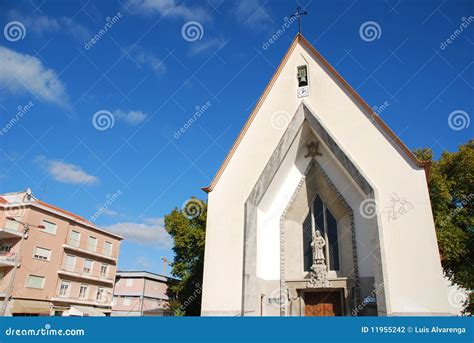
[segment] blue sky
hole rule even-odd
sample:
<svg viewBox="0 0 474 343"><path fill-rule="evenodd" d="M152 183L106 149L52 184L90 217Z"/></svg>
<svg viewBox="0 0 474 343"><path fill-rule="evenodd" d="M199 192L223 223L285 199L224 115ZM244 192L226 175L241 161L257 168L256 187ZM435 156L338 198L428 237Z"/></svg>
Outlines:
<svg viewBox="0 0 474 343"><path fill-rule="evenodd" d="M123 269L145 269L163 273L162 256L172 259L171 244L163 229L162 218L175 207L180 207L190 196L207 197L200 188L208 185L297 31L294 23L275 42L264 48L265 44L295 10L297 1L176 1L172 0L102 1L0 1L0 22L3 33L0 37L0 192L18 191L30 186L35 196L90 219L102 207L108 209L95 220L96 224L123 234L128 238L122 245L119 267ZM298 1L309 13L303 20L303 34L380 115L410 148L431 147L437 156L444 150L452 151L473 136L473 85L474 3L470 1L395 1ZM176 134L196 112L200 114L192 126Z"/></svg>

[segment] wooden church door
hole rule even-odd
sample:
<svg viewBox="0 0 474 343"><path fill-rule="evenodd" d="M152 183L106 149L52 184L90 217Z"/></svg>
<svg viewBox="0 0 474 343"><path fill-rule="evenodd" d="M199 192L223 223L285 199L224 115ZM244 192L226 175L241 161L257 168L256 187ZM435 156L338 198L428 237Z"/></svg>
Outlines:
<svg viewBox="0 0 474 343"><path fill-rule="evenodd" d="M342 314L341 293L338 291L324 291L322 292L306 292L304 297L305 303L305 316L341 316Z"/></svg>

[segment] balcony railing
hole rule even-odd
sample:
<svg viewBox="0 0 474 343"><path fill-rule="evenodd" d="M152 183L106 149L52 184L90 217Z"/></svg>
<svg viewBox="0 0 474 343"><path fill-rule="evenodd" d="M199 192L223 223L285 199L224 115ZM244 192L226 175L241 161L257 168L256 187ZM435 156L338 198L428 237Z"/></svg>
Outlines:
<svg viewBox="0 0 474 343"><path fill-rule="evenodd" d="M75 303L80 304L92 305L101 306L111 306L112 298L111 296L103 296L101 299L97 300L97 294L93 294L95 295L89 295L85 298L83 298L76 296L64 296L58 295L50 299L53 301L63 301Z"/></svg>
<svg viewBox="0 0 474 343"><path fill-rule="evenodd" d="M63 264L60 268L59 273L64 273L72 275L76 277L84 278L90 280L94 280L112 283L114 278L113 274L109 268L105 274L101 269L95 267L95 266L91 269L87 268L84 266L77 266L73 265Z"/></svg>
<svg viewBox="0 0 474 343"><path fill-rule="evenodd" d="M87 253L88 252L95 255L100 255L105 257L109 259L115 260L116 258L117 257L112 256L112 250L110 249L106 249L106 248L91 244L87 242L73 239L74 238L69 237L67 240L66 245L70 248L80 250Z"/></svg>
<svg viewBox="0 0 474 343"><path fill-rule="evenodd" d="M16 223L9 221L7 221L0 224L0 238L20 238L24 234L22 230L21 231L19 225L13 225Z"/></svg>
<svg viewBox="0 0 474 343"><path fill-rule="evenodd" d="M0 264L6 265L10 265L14 266L17 261L20 262L21 259L19 255L13 252L0 252Z"/></svg>

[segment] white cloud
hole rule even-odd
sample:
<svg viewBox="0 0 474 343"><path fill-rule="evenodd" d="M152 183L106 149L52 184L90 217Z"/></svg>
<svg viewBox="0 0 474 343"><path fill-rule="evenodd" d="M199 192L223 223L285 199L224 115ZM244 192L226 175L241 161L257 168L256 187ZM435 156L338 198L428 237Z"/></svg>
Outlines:
<svg viewBox="0 0 474 343"><path fill-rule="evenodd" d="M85 172L81 167L76 165L55 160L49 160L42 156L37 156L36 162L40 163L46 170L55 180L63 183L80 184L90 185L98 182L98 178Z"/></svg>
<svg viewBox="0 0 474 343"><path fill-rule="evenodd" d="M119 109L118 109L113 112L113 114L115 118L123 121L130 125L134 126L139 124L145 120L147 116L144 112L135 110L131 110L127 112Z"/></svg>
<svg viewBox="0 0 474 343"><path fill-rule="evenodd" d="M144 14L154 14L156 13L162 16L187 20L192 20L207 21L211 19L208 11L201 7L196 6L194 7L190 7L182 3L178 4L178 1L174 0L129 0L126 6L131 8L129 9L134 9L138 12Z"/></svg>
<svg viewBox="0 0 474 343"><path fill-rule="evenodd" d="M246 26L251 29L255 30L259 30L263 31L269 28L273 21L272 20L269 14L270 10L261 0L240 0L233 13L238 22Z"/></svg>
<svg viewBox="0 0 474 343"><path fill-rule="evenodd" d="M136 259L135 264L138 267L136 268L141 268L146 270L150 268L152 265L152 264L151 260L147 257L143 256L140 256Z"/></svg>
<svg viewBox="0 0 474 343"><path fill-rule="evenodd" d="M65 87L58 77L55 71L51 69L47 69L38 58L29 55L16 52L5 47L0 46L0 88L5 88L13 93L17 93L28 92L39 99L62 106L67 105L67 97Z"/></svg>
<svg viewBox="0 0 474 343"><path fill-rule="evenodd" d="M164 220L161 218L148 218L141 223L127 222L123 222L104 227L104 229L115 233L122 236L129 241L141 244L151 245L158 248L169 249L172 245L172 240L170 236L166 231L164 227Z"/></svg>
<svg viewBox="0 0 474 343"><path fill-rule="evenodd" d="M49 17L45 15L37 15L25 16L16 11L9 11L9 18L12 20L16 20L21 22L25 25L27 33L34 33L41 36L47 34L59 32L67 33L80 40L87 40L92 35L89 29L82 25L77 23L71 18L65 16L57 18Z"/></svg>
<svg viewBox="0 0 474 343"><path fill-rule="evenodd" d="M152 53L147 51L139 46L134 46L129 52L130 56L132 57L133 61L143 66L145 66L153 70L156 74L160 74L166 72L166 66L162 60L158 57Z"/></svg>
<svg viewBox="0 0 474 343"><path fill-rule="evenodd" d="M201 41L197 41L192 44L190 50L190 54L192 55L196 55L207 51L213 49L217 51L223 48L227 43L228 42L221 38L211 38L213 39L209 39Z"/></svg>

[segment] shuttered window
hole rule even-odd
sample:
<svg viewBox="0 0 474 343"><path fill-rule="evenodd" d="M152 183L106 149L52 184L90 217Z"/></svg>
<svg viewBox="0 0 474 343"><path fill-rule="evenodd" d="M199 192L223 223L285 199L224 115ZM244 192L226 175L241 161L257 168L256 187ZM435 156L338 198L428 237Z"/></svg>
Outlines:
<svg viewBox="0 0 474 343"><path fill-rule="evenodd" d="M36 288L41 289L45 286L44 285L45 278L40 276L30 275L29 276L27 282L27 287L32 288Z"/></svg>

